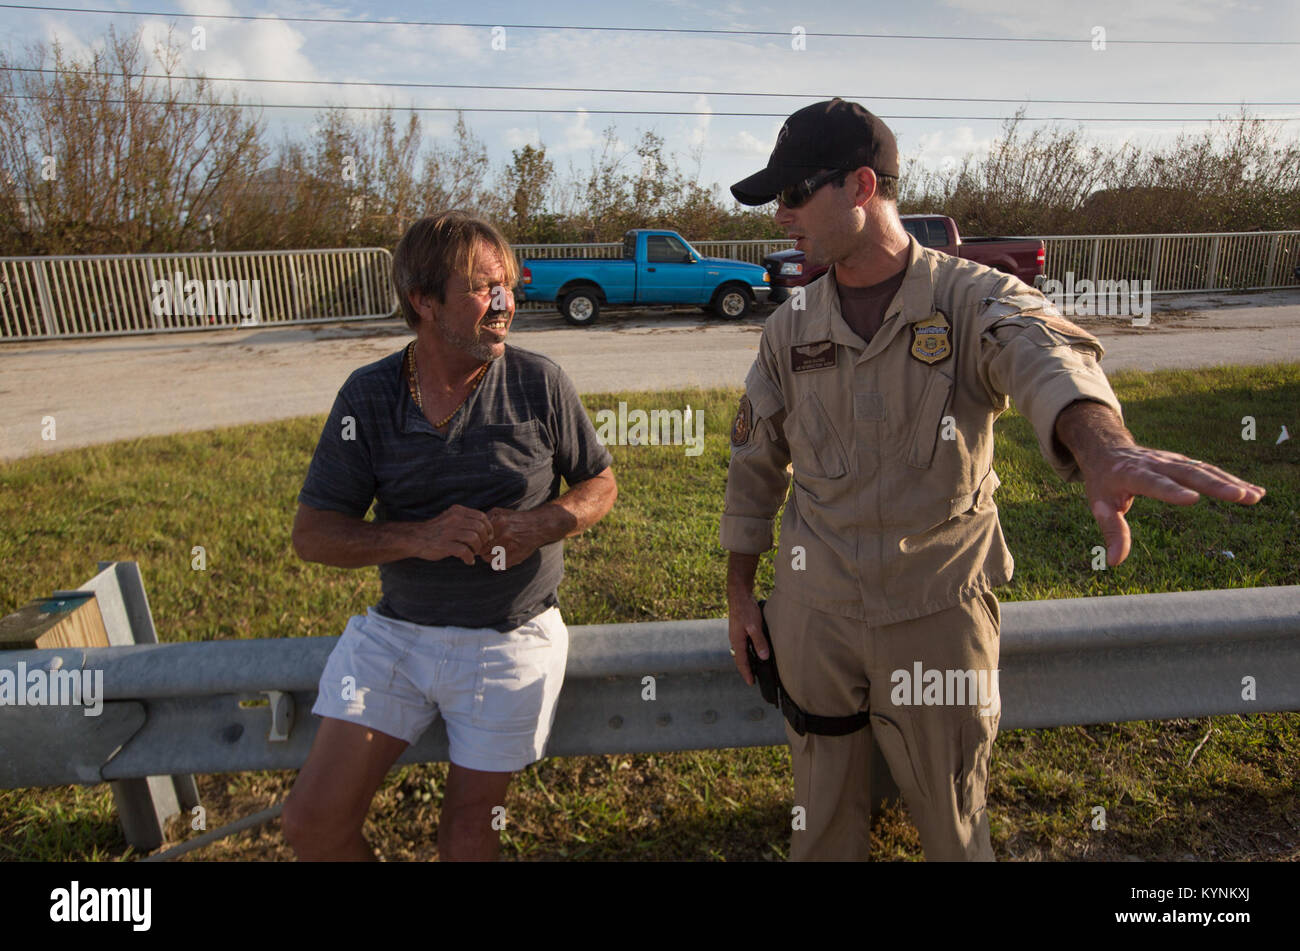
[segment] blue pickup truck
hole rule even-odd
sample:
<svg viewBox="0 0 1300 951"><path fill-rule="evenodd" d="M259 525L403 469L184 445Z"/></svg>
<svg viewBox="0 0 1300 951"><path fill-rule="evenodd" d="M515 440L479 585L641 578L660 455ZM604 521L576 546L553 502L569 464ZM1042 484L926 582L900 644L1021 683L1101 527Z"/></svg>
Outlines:
<svg viewBox="0 0 1300 951"><path fill-rule="evenodd" d="M760 265L700 255L675 231L635 229L625 233L622 260L578 259L524 259L521 276L522 300L554 303L568 322L582 327L594 323L603 304L703 304L722 318L737 319L746 315L754 303L766 301L770 288L770 274Z"/></svg>

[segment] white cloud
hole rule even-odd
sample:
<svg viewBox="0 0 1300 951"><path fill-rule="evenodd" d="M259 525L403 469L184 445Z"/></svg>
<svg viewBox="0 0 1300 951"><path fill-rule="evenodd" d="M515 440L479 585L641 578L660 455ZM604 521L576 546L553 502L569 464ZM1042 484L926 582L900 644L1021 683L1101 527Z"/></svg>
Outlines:
<svg viewBox="0 0 1300 951"><path fill-rule="evenodd" d="M510 150L520 149L527 144L537 148L542 145L542 139L539 130L535 128L529 129L517 127L509 127L503 133L500 141Z"/></svg>
<svg viewBox="0 0 1300 951"><path fill-rule="evenodd" d="M1230 17L1232 11L1246 6L1231 0L1145 0L1139 5L1129 0L1098 0L1084 5L1068 0L943 0L944 6L961 11L1005 29L1009 35L1066 37L1077 35L1082 40L1090 39L1089 29L1094 25L1105 26L1109 37L1116 38L1122 34L1135 38L1172 38L1178 35L1174 27L1185 25L1194 29ZM955 30L936 30L932 32L964 32L968 27ZM986 30L977 35L991 35L997 31Z"/></svg>
<svg viewBox="0 0 1300 951"><path fill-rule="evenodd" d="M908 148L905 139L899 142L900 156L905 162L914 162L926 169L940 170L959 165L963 157L972 154L984 154L995 138L986 131L978 134L971 126L960 126L955 128L927 133L920 135L914 148Z"/></svg>
<svg viewBox="0 0 1300 951"><path fill-rule="evenodd" d="M688 136L688 143L692 148L702 146L707 141L713 112L707 96L698 96L693 107L695 111L705 113L695 119Z"/></svg>
<svg viewBox="0 0 1300 951"><path fill-rule="evenodd" d="M733 146L730 151L765 160L769 157L774 146L776 134L779 129L779 125L766 140L762 140L745 130L730 138L729 142Z"/></svg>
<svg viewBox="0 0 1300 951"><path fill-rule="evenodd" d="M86 62L94 49L104 49L106 45L103 37L92 44L85 42L76 34L73 24L61 18L43 14L38 19L44 43L51 44L57 41L63 49L66 59L74 59Z"/></svg>
<svg viewBox="0 0 1300 951"><path fill-rule="evenodd" d="M556 154L584 152L599 145L601 140L601 135L590 127L591 115L584 110L580 110L566 125L560 139L553 147Z"/></svg>

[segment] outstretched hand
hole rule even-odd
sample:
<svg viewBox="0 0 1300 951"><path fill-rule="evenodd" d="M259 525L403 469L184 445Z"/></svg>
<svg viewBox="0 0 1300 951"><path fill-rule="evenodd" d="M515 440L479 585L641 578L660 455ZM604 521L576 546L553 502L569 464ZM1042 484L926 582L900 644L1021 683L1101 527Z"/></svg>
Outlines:
<svg viewBox="0 0 1300 951"><path fill-rule="evenodd" d="M1193 505L1202 494L1225 501L1255 505L1265 494L1264 488L1245 481L1210 464L1175 453L1138 446L1123 446L1107 448L1082 472L1090 508L1101 530L1107 549L1107 565L1116 566L1127 558L1131 545L1130 530L1124 516L1129 510L1135 497L1140 495L1177 505Z"/></svg>

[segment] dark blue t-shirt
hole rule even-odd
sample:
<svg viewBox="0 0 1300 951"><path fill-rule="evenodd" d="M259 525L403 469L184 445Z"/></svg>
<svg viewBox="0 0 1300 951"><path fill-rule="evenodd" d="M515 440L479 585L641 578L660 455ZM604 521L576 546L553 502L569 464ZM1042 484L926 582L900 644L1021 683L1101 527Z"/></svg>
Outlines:
<svg viewBox="0 0 1300 951"><path fill-rule="evenodd" d="M375 500L375 521L426 521L456 504L486 512L494 507L528 511L560 496L561 477L570 486L593 477L609 466L613 457L601 443L568 377L558 365L542 355L507 345L503 356L493 362L444 435L440 435L413 402L402 374L404 349L353 372L340 390L315 450L299 501L309 507L364 517ZM425 625L512 629L554 604L563 572L562 541L545 545L520 564L496 571L483 559L468 566L454 556L437 561L410 558L379 565L383 596L376 609L382 615Z"/></svg>

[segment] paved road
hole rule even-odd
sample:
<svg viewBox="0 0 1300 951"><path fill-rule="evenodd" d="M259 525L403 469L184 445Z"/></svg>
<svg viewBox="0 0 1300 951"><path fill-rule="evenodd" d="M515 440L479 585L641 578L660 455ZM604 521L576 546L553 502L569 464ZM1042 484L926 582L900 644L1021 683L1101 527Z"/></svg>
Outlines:
<svg viewBox="0 0 1300 951"><path fill-rule="evenodd" d="M338 389L352 370L401 348L411 335L400 320L13 344L0 344L0 460L149 435L202 430L327 412ZM562 364L582 393L740 385L755 355L764 314L731 324L697 313L660 310L603 314L600 322L590 328L572 328L554 314L519 314L511 333L511 343L546 354ZM1175 368L1300 361L1300 290L1247 295L1210 295L1159 300L1150 327L1137 329L1126 318L1079 320L1105 344L1107 370ZM57 439L42 441L42 419L53 415Z"/></svg>

